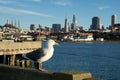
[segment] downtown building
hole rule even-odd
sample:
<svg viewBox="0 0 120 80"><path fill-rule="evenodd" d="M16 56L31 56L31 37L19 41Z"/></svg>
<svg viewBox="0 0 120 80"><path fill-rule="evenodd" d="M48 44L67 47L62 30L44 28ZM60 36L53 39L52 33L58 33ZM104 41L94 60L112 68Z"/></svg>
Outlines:
<svg viewBox="0 0 120 80"><path fill-rule="evenodd" d="M35 31L36 27L35 29L35 24L31 24L30 26L30 30L33 31Z"/></svg>
<svg viewBox="0 0 120 80"><path fill-rule="evenodd" d="M77 29L76 24L76 17L77 16L73 15L73 22L71 27L74 31L75 30Z"/></svg>
<svg viewBox="0 0 120 80"><path fill-rule="evenodd" d="M73 17L72 21L71 26L69 26L68 21L68 17L66 15L65 20L64 31L65 33L72 32L76 32L77 28L77 24L76 26L77 22L76 17L74 14Z"/></svg>
<svg viewBox="0 0 120 80"><path fill-rule="evenodd" d="M111 17L111 24L110 28L112 32L116 32L120 33L120 23L117 23L117 17L114 13Z"/></svg>
<svg viewBox="0 0 120 80"><path fill-rule="evenodd" d="M92 20L92 25L90 26L90 30L103 30L104 28L105 27L101 24L100 23L100 18L96 16L97 17L93 17Z"/></svg>
<svg viewBox="0 0 120 80"><path fill-rule="evenodd" d="M76 17L77 16L73 15L73 21L72 19L73 22L71 24L71 31L76 31L77 29L77 25L76 27L77 22Z"/></svg>
<svg viewBox="0 0 120 80"><path fill-rule="evenodd" d="M57 33L61 32L61 24L52 24L52 32Z"/></svg>
<svg viewBox="0 0 120 80"><path fill-rule="evenodd" d="M66 15L65 22L64 32L67 33L69 32L68 21L68 19Z"/></svg>
<svg viewBox="0 0 120 80"><path fill-rule="evenodd" d="M111 26L115 25L116 24L116 20L117 16L115 14L111 16Z"/></svg>

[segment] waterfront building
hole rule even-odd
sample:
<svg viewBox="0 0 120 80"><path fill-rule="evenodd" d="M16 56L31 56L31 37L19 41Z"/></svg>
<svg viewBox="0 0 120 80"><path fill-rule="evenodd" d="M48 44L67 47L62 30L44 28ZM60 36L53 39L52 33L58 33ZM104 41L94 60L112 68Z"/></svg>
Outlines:
<svg viewBox="0 0 120 80"><path fill-rule="evenodd" d="M38 24L38 26L37 30L39 30L39 32L43 31L44 30L42 25L40 24Z"/></svg>
<svg viewBox="0 0 120 80"><path fill-rule="evenodd" d="M100 23L99 30L103 30L104 29L104 25L102 23L101 25Z"/></svg>
<svg viewBox="0 0 120 80"><path fill-rule="evenodd" d="M61 31L61 24L52 24L52 31L55 33L57 33Z"/></svg>
<svg viewBox="0 0 120 80"><path fill-rule="evenodd" d="M35 25L33 24L30 25L30 30L35 30Z"/></svg>
<svg viewBox="0 0 120 80"><path fill-rule="evenodd" d="M83 26L79 26L78 29L80 31L84 31L83 28Z"/></svg>
<svg viewBox="0 0 120 80"><path fill-rule="evenodd" d="M45 30L46 32L50 32L51 30L51 28L46 26L45 25Z"/></svg>
<svg viewBox="0 0 120 80"><path fill-rule="evenodd" d="M65 31L63 32L67 32L65 33L69 32L68 25L68 19L66 15L65 21L65 25L64 29Z"/></svg>
<svg viewBox="0 0 120 80"><path fill-rule="evenodd" d="M120 33L120 23L116 24L114 24L112 28L112 32L115 32Z"/></svg>
<svg viewBox="0 0 120 80"><path fill-rule="evenodd" d="M100 18L96 16L97 17L93 17L92 20L92 25L90 27L91 30L99 30L100 26Z"/></svg>

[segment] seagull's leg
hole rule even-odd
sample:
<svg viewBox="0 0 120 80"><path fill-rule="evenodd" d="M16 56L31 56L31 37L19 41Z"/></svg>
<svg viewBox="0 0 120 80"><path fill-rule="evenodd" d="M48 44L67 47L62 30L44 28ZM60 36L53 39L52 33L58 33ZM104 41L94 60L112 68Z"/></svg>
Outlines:
<svg viewBox="0 0 120 80"><path fill-rule="evenodd" d="M38 63L39 65L39 70L42 70L42 63Z"/></svg>
<svg viewBox="0 0 120 80"><path fill-rule="evenodd" d="M42 68L42 63L39 63L39 70L43 72L48 72L46 70Z"/></svg>

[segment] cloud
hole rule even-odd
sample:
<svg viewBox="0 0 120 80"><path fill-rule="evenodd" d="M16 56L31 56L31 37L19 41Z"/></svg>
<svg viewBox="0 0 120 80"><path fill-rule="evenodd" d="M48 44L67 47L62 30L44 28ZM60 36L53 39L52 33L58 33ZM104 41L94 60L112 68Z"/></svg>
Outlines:
<svg viewBox="0 0 120 80"><path fill-rule="evenodd" d="M100 10L104 10L110 8L107 6L101 6L97 8Z"/></svg>
<svg viewBox="0 0 120 80"><path fill-rule="evenodd" d="M53 18L54 17L46 14L45 14L33 11L21 9L17 9L8 7L4 7L0 6L0 12L10 13L15 14L27 14L32 15L45 17L49 17Z"/></svg>
<svg viewBox="0 0 120 80"><path fill-rule="evenodd" d="M0 4L7 5L13 5L18 6L27 7L28 5L20 2L7 0L0 0Z"/></svg>
<svg viewBox="0 0 120 80"><path fill-rule="evenodd" d="M55 2L56 6L57 5L65 6L69 4L68 3L60 2Z"/></svg>
<svg viewBox="0 0 120 80"><path fill-rule="evenodd" d="M53 3L54 4L62 6L66 6L71 4L70 0L54 0Z"/></svg>
<svg viewBox="0 0 120 80"><path fill-rule="evenodd" d="M0 0L0 4L8 4L12 2L10 1L4 0Z"/></svg>
<svg viewBox="0 0 120 80"><path fill-rule="evenodd" d="M36 2L41 2L43 0L30 0Z"/></svg>

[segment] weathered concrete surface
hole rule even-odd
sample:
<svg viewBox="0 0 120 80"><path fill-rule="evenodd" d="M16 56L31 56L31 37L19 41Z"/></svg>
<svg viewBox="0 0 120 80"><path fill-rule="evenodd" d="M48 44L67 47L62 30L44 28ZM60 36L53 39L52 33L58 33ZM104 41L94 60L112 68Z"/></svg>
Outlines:
<svg viewBox="0 0 120 80"><path fill-rule="evenodd" d="M0 42L0 55L7 55L20 54L24 54L28 52L32 51L36 49L41 48L41 41L31 41L29 42Z"/></svg>
<svg viewBox="0 0 120 80"><path fill-rule="evenodd" d="M44 73L46 72L40 72L39 70L30 68L24 68L12 66L8 66L6 65L0 64L0 80L101 80L99 79L92 78L92 77L91 73L82 72L78 71L71 71L57 72L50 72Z"/></svg>
<svg viewBox="0 0 120 80"><path fill-rule="evenodd" d="M82 80L101 80L103 79L93 78L89 78L85 79Z"/></svg>
<svg viewBox="0 0 120 80"><path fill-rule="evenodd" d="M93 78L92 77L91 73L84 72L76 71L65 71L63 72L59 73L61 72L57 73L53 73L54 77L53 80L81 80L89 78Z"/></svg>
<svg viewBox="0 0 120 80"><path fill-rule="evenodd" d="M9 66L5 65L1 65L0 63L0 80L52 80L52 73L43 73L38 70L34 69L26 69L18 67Z"/></svg>

